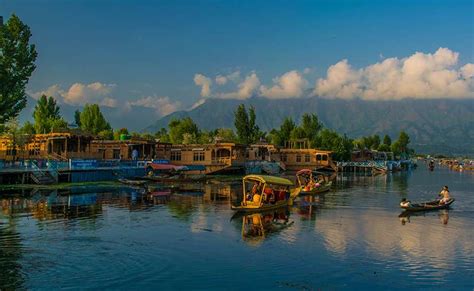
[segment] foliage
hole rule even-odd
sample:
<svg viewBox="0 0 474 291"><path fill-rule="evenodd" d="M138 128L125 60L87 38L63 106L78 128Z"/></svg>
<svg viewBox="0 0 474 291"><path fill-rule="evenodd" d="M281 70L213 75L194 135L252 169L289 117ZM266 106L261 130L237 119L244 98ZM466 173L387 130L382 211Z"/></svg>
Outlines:
<svg viewBox="0 0 474 291"><path fill-rule="evenodd" d="M0 124L7 122L10 118L15 118L26 105L27 100L25 92L25 88L29 78L36 67L34 63L37 57L37 53L33 44L29 44L31 33L29 27L22 22L16 15L12 15L6 23L0 27Z"/></svg>
<svg viewBox="0 0 474 291"><path fill-rule="evenodd" d="M75 124L79 127L81 127L80 115L81 115L80 111L78 110L77 109L74 113L74 120Z"/></svg>
<svg viewBox="0 0 474 291"><path fill-rule="evenodd" d="M115 137L114 136L113 130L109 128L110 129L105 129L97 133L97 136L102 139L107 140L111 140Z"/></svg>
<svg viewBox="0 0 474 291"><path fill-rule="evenodd" d="M13 118L8 121L5 126L6 132L10 138L10 140L11 144L9 144L15 148L17 148L24 149L25 145L31 140L31 134L27 132L23 131L23 128L20 128L19 123L17 118Z"/></svg>
<svg viewBox="0 0 474 291"><path fill-rule="evenodd" d="M183 143L185 133L187 142L196 141L200 133L197 126L191 118L187 117L179 120L177 119L172 120L169 125L169 138L171 143L175 144L179 144Z"/></svg>
<svg viewBox="0 0 474 291"><path fill-rule="evenodd" d="M24 134L28 134L30 135L35 134L36 131L35 130L34 124L28 121L26 122L25 122L23 126L20 130L21 133Z"/></svg>
<svg viewBox="0 0 474 291"><path fill-rule="evenodd" d="M397 140L391 145L391 150L393 151L396 156L400 156L404 155L405 156L413 153L413 150L412 150L408 148L408 144L410 143L410 139L408 135L405 131L401 131Z"/></svg>
<svg viewBox="0 0 474 291"><path fill-rule="evenodd" d="M120 128L119 130L115 130L114 132L113 139L115 140L119 140L121 135L124 134L128 135L129 133L128 129L126 128Z"/></svg>
<svg viewBox="0 0 474 291"><path fill-rule="evenodd" d="M49 99L46 95L42 95L38 100L33 113L34 125L36 133L48 133L55 129L66 127L67 129L67 123L61 119L59 106L57 104L55 99L50 96Z"/></svg>
<svg viewBox="0 0 474 291"><path fill-rule="evenodd" d="M392 142L390 136L386 135L385 135L383 139L383 144L386 145L390 147Z"/></svg>
<svg viewBox="0 0 474 291"><path fill-rule="evenodd" d="M252 105L247 113L247 111L244 104L240 104L237 109L234 113L234 125L236 129L237 135L237 140L238 142L246 145L254 143L258 141L263 135L259 128L256 124L256 116L255 109Z"/></svg>
<svg viewBox="0 0 474 291"><path fill-rule="evenodd" d="M328 129L324 128L319 132L317 137L314 142L313 147L320 149L333 151L333 159L339 161L346 160L350 160L353 147L353 141L345 135L340 135L335 131Z"/></svg>
<svg viewBox="0 0 474 291"><path fill-rule="evenodd" d="M106 120L97 104L86 104L83 110L80 114L80 119L81 129L92 134L98 134L105 131L110 131L110 132L107 132L107 136L111 131L110 124ZM113 134L110 138L111 139L113 138Z"/></svg>
<svg viewBox="0 0 474 291"><path fill-rule="evenodd" d="M233 130L229 128L220 128L216 130L215 137L217 140L225 142L236 142L237 140L237 138Z"/></svg>
<svg viewBox="0 0 474 291"><path fill-rule="evenodd" d="M155 138L161 142L166 143L172 142L170 140L170 138L166 128L161 128L160 130L155 133Z"/></svg>

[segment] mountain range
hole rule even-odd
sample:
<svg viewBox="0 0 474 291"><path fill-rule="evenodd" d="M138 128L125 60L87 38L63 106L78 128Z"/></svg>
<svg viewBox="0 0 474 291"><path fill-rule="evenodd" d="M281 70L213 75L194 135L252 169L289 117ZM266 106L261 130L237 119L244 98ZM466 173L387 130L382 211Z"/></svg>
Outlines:
<svg viewBox="0 0 474 291"><path fill-rule="evenodd" d="M463 99L456 100L450 99L406 99L394 101L369 101L358 99L337 99L315 98L283 99L273 100L260 97L255 97L245 100L221 99L208 99L201 105L189 111L178 111L159 119L153 124L145 128L143 132L155 132L161 128L166 127L173 118L191 117L201 129L234 128L234 111L240 103L255 107L257 118L257 123L262 130L267 131L280 126L284 118L291 116L297 123L304 113L315 113L326 127L348 135L352 138L375 134L383 135L388 133L394 141L401 130L405 130L411 138L411 146L418 152L457 155L474 155L474 101Z"/></svg>

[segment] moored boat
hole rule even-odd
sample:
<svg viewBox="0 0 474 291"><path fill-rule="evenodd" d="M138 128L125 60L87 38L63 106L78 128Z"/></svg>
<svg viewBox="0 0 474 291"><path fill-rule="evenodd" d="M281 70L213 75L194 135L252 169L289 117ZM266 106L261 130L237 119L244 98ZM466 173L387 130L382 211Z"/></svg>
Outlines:
<svg viewBox="0 0 474 291"><path fill-rule="evenodd" d="M401 208L406 210L407 211L415 212L420 211L426 211L442 209L446 209L450 207L450 206L455 200L454 198L450 198L446 203L440 204L440 200L436 200L428 202L411 204L412 203L405 203L400 205Z"/></svg>
<svg viewBox="0 0 474 291"><path fill-rule="evenodd" d="M288 206L299 193L301 191L297 188L292 191L289 188L295 184L289 180L284 178L264 175L248 175L243 178L243 200L239 206L231 205L231 209L242 212L257 212L276 209Z"/></svg>

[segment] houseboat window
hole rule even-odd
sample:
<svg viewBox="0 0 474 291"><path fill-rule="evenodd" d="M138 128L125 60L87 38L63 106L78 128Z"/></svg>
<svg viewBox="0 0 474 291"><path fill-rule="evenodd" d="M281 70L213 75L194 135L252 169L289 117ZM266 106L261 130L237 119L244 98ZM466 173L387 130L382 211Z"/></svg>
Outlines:
<svg viewBox="0 0 474 291"><path fill-rule="evenodd" d="M327 161L328 160L328 156L326 155L322 155L322 159L323 161Z"/></svg>
<svg viewBox="0 0 474 291"><path fill-rule="evenodd" d="M204 161L205 159L205 152L201 151L194 151L193 156L193 160L196 161Z"/></svg>
<svg viewBox="0 0 474 291"><path fill-rule="evenodd" d="M181 151L172 151L171 153L170 160L173 161L181 161Z"/></svg>
<svg viewBox="0 0 474 291"><path fill-rule="evenodd" d="M308 163L309 163L311 159L310 160L310 156L311 155L307 154L305 156L305 162Z"/></svg>
<svg viewBox="0 0 474 291"><path fill-rule="evenodd" d="M287 155L285 154L281 154L281 159L283 162L287 162Z"/></svg>
<svg viewBox="0 0 474 291"><path fill-rule="evenodd" d="M301 155L297 154L296 157L296 162L301 162Z"/></svg>
<svg viewBox="0 0 474 291"><path fill-rule="evenodd" d="M316 160L319 161L323 160L322 159L322 155L318 154L316 156Z"/></svg>
<svg viewBox="0 0 474 291"><path fill-rule="evenodd" d="M113 159L120 159L120 149L113 149Z"/></svg>

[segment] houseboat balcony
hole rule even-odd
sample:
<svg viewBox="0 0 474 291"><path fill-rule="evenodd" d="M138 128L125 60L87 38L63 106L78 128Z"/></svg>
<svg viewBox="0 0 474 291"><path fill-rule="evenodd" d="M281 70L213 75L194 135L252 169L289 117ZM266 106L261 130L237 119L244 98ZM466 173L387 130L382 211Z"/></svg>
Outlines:
<svg viewBox="0 0 474 291"><path fill-rule="evenodd" d="M211 164L214 165L231 165L232 163L232 159L229 157L223 157L221 158L216 158L211 161Z"/></svg>

